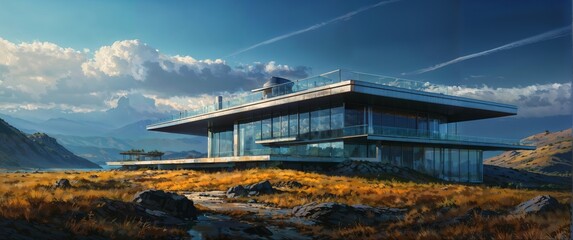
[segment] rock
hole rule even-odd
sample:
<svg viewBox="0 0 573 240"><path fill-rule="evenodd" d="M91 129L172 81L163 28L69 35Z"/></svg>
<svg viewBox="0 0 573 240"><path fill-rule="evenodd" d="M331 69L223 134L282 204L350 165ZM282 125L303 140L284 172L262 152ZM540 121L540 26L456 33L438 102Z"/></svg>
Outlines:
<svg viewBox="0 0 573 240"><path fill-rule="evenodd" d="M236 185L238 186L234 186L228 189L226 193L227 198L232 198L243 197L247 196L247 190L241 185Z"/></svg>
<svg viewBox="0 0 573 240"><path fill-rule="evenodd" d="M249 203L257 203L257 200L255 199L250 199L246 202Z"/></svg>
<svg viewBox="0 0 573 240"><path fill-rule="evenodd" d="M101 198L95 202L98 207L93 210L93 214L101 218L109 220L117 221L134 220L148 222L155 225L168 226L183 225L188 223L181 218L177 218L166 213L158 210L147 209L141 205L131 202L125 202L111 199Z"/></svg>
<svg viewBox="0 0 573 240"><path fill-rule="evenodd" d="M521 203L513 209L511 213L512 215L535 214L549 212L558 210L562 207L558 200L549 195L540 195Z"/></svg>
<svg viewBox="0 0 573 240"><path fill-rule="evenodd" d="M304 185L301 183L297 181L292 181L292 180L290 181L282 181L275 184L274 185L275 187L292 188L302 188Z"/></svg>
<svg viewBox="0 0 573 240"><path fill-rule="evenodd" d="M268 236L272 236L273 234L273 232L261 225L257 225L259 226L249 227L243 230L243 232L250 234L254 234L263 237Z"/></svg>
<svg viewBox="0 0 573 240"><path fill-rule="evenodd" d="M161 190L146 190L136 194L133 199L133 202L138 204L142 206L147 209L161 211L176 217L184 219L196 219L197 211L192 201L185 197L185 196L174 193L169 192L165 192Z"/></svg>
<svg viewBox="0 0 573 240"><path fill-rule="evenodd" d="M54 188L56 188L67 189L72 187L72 185L71 185L69 180L67 179L60 179L55 183Z"/></svg>
<svg viewBox="0 0 573 240"><path fill-rule="evenodd" d="M275 192L275 190L272 186L270 182L267 180L257 183L253 184L247 187L248 191L249 191L249 195L250 195L271 194ZM252 192L256 192L255 194L251 194Z"/></svg>
<svg viewBox="0 0 573 240"><path fill-rule="evenodd" d="M311 203L293 208L292 212L295 217L300 217L309 219L319 224L329 227L345 227L359 224L369 226L377 224L397 221L404 218L406 211L405 209L389 208L379 208L362 205L348 205L334 202L320 203L313 202Z"/></svg>

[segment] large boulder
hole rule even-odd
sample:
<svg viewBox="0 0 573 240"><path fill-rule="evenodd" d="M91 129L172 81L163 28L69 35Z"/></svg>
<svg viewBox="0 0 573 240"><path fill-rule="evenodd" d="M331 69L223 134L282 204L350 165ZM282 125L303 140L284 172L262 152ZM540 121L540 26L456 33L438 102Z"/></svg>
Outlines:
<svg viewBox="0 0 573 240"><path fill-rule="evenodd" d="M120 220L120 221L129 220L135 220L147 222L157 225L169 226L176 225L183 225L188 223L182 219L177 218L161 211L148 209L138 204L131 202L126 202L110 199L102 198L96 201L97 207L93 211L94 215L111 221Z"/></svg>
<svg viewBox="0 0 573 240"><path fill-rule="evenodd" d="M270 194L274 193L275 191L271 184L268 180L266 180L247 186L247 187L249 195L253 195Z"/></svg>
<svg viewBox="0 0 573 240"><path fill-rule="evenodd" d="M54 188L56 188L67 189L72 187L72 185L71 185L69 180L67 179L60 179L55 183Z"/></svg>
<svg viewBox="0 0 573 240"><path fill-rule="evenodd" d="M226 193L227 198L232 198L243 197L247 196L247 191L242 185L238 185L229 188Z"/></svg>
<svg viewBox="0 0 573 240"><path fill-rule="evenodd" d="M364 205L347 205L345 204L332 202L320 203L313 202L311 203L293 208L292 212L295 217L300 217L309 219L319 224L329 227L345 227L359 224L369 226L377 224L397 221L404 218L406 211L405 209L389 208L381 207L383 208L372 207Z"/></svg>
<svg viewBox="0 0 573 240"><path fill-rule="evenodd" d="M264 194L271 194L276 192L276 191L268 180L266 180L250 185L246 185L248 186L244 187L241 185L234 186L229 188L226 193L227 198L233 198L251 196L256 196Z"/></svg>
<svg viewBox="0 0 573 240"><path fill-rule="evenodd" d="M185 196L174 193L169 192L165 192L161 190L146 190L138 193L133 197L133 202L140 205L148 210L152 210L164 212L172 216L184 219L196 219L197 211L192 201L185 197Z"/></svg>
<svg viewBox="0 0 573 240"><path fill-rule="evenodd" d="M558 200L549 195L540 195L521 203L512 210L511 214L515 215L532 214L536 214L559 210L562 207Z"/></svg>

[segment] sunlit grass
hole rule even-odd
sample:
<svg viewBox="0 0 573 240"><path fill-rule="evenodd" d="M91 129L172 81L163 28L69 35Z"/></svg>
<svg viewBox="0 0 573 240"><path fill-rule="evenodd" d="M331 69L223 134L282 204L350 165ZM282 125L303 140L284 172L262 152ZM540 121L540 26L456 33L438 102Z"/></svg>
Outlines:
<svg viewBox="0 0 573 240"><path fill-rule="evenodd" d="M21 173L0 173L0 217L12 219L25 219L29 221L48 222L59 219L65 223L68 230L80 236L95 232L117 238L132 237L139 238L155 234L184 234L179 230L159 228L139 221L109 222L94 218L78 220L65 219L71 211L89 212L95 207L93 202L102 197L130 202L136 192L149 188L180 192L224 190L239 184L246 185L265 180L275 183L281 181L299 181L304 187L294 189L284 188L277 194L252 197L259 202L283 208L288 208L312 202L328 202L332 201L350 204L364 204L376 206L407 208L408 212L404 220L382 227L359 226L326 231L320 227L300 227L301 231L314 232L328 238L357 239L377 239L381 238L406 239L437 239L447 235L456 238L487 239L494 238L507 239L568 238L567 227L571 221L567 212L544 216L531 216L520 218L498 217L491 219L478 219L472 224L461 224L438 229L430 225L462 215L471 208L479 206L484 209L506 212L516 205L537 195L548 194L554 196L563 204L571 200L570 192L555 190L532 190L443 183L419 183L358 177L331 176L318 173L276 169L251 169L242 171L220 172L206 172L187 170L161 171L144 170L132 171ZM53 185L60 177L69 179L73 187L69 189L54 189ZM437 215L436 211L441 208L450 208L444 215ZM237 212L230 215L240 216L244 213Z"/></svg>

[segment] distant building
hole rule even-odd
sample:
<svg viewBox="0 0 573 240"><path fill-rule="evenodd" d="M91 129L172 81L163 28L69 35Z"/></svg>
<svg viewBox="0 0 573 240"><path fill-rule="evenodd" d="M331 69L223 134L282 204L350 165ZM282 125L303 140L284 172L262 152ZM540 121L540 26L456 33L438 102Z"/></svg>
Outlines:
<svg viewBox="0 0 573 240"><path fill-rule="evenodd" d="M154 161L124 162L109 162L110 165L134 166L139 165L167 167L263 166L278 162L285 164L331 163L351 159L383 162L410 168L446 180L460 182L483 182L483 151L494 150L535 149L518 141L457 135L457 122L516 115L517 107L505 104L448 95L445 88L437 85L397 78L337 70L316 76L295 81L273 77L262 87L245 96L226 101L220 97L216 98L215 104L171 119L147 126L148 130L208 137L208 158Z"/></svg>

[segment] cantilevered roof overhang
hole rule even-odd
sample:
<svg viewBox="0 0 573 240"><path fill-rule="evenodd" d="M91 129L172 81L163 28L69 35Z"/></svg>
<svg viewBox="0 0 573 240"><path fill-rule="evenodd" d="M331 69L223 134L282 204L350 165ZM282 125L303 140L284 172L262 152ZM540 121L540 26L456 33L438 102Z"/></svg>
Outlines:
<svg viewBox="0 0 573 240"><path fill-rule="evenodd" d="M354 102L368 104L374 104L393 108L413 110L439 114L446 116L449 122L457 122L516 115L517 107L510 105L436 93L420 91L372 83L353 80L347 80L298 92L282 95L237 106L222 109L198 115L158 123L147 126L147 130L203 136L207 136L207 129L212 126L221 126L230 125L241 119L245 119L274 111L282 111L297 106L317 106L334 101Z"/></svg>

